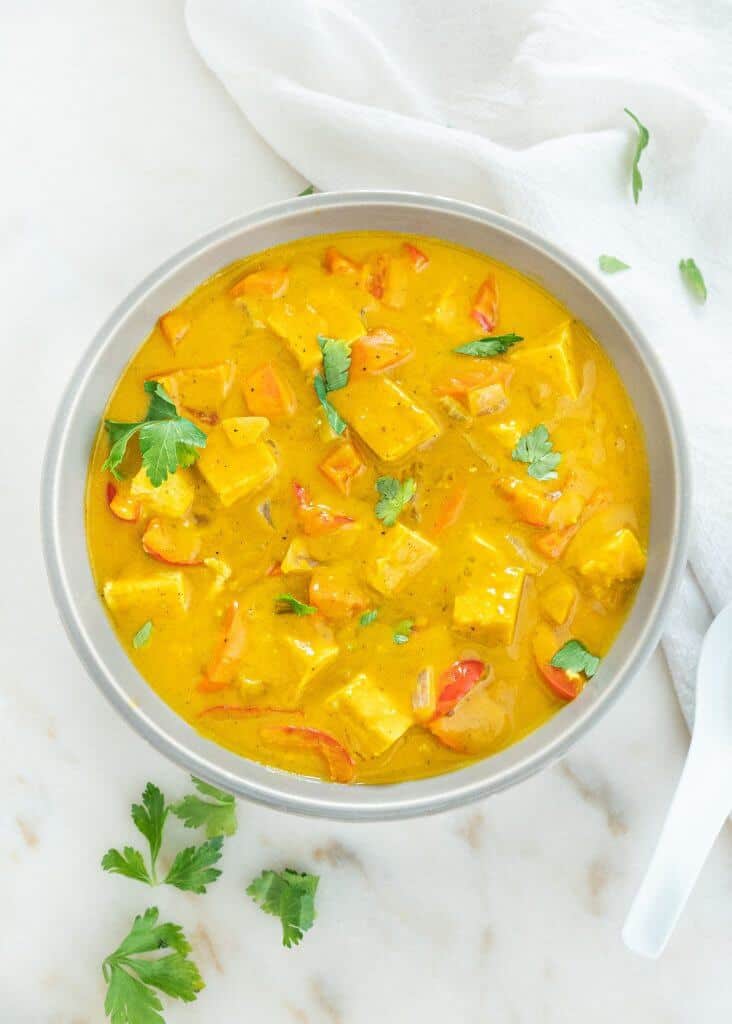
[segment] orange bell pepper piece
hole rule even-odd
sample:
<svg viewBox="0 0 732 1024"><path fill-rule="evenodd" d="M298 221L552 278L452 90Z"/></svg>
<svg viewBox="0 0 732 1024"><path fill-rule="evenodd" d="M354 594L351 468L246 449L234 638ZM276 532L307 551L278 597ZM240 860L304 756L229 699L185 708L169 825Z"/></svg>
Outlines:
<svg viewBox="0 0 732 1024"><path fill-rule="evenodd" d="M293 489L296 507L296 515L304 533L310 536L319 536L333 532L346 525L354 522L354 518L341 514L336 514L327 506L312 503L307 489L297 482L293 482Z"/></svg>
<svg viewBox="0 0 732 1024"><path fill-rule="evenodd" d="M497 280L491 273L481 285L476 295L470 315L481 328L488 333L492 332L496 327L499 319L499 294Z"/></svg>
<svg viewBox="0 0 732 1024"><path fill-rule="evenodd" d="M432 528L433 535L438 536L446 529L455 524L462 513L468 494L468 488L463 484L457 484L451 490L446 497L439 510Z"/></svg>
<svg viewBox="0 0 732 1024"><path fill-rule="evenodd" d="M234 284L229 293L232 298L237 298L243 296L262 296L274 299L282 297L286 293L289 283L289 275L286 268L273 268L262 270L249 274Z"/></svg>
<svg viewBox="0 0 732 1024"><path fill-rule="evenodd" d="M323 262L326 270L332 274L350 275L359 272L361 268L359 264L343 255L336 247L329 247L325 253Z"/></svg>
<svg viewBox="0 0 732 1024"><path fill-rule="evenodd" d="M190 329L190 322L180 313L174 310L171 310L160 317L158 321L158 325L161 331L173 350L175 351Z"/></svg>
<svg viewBox="0 0 732 1024"><path fill-rule="evenodd" d="M246 643L246 631L245 616L237 601L233 601L225 614L222 633L212 657L205 671L204 677L198 685L198 689L204 692L211 692L225 687L232 682L244 652Z"/></svg>
<svg viewBox="0 0 732 1024"><path fill-rule="evenodd" d="M415 271L419 273L429 265L429 258L422 250L410 243L404 243L403 248L411 263Z"/></svg>
<svg viewBox="0 0 732 1024"><path fill-rule="evenodd" d="M139 502L131 500L128 496L123 495L115 484L108 482L106 488L106 495L108 506L113 515L120 520L130 522L135 522L140 518L141 507Z"/></svg>
<svg viewBox="0 0 732 1024"><path fill-rule="evenodd" d="M401 364L414 355L414 348L398 334L379 328L371 331L354 342L351 348L351 373L366 373L373 374Z"/></svg>
<svg viewBox="0 0 732 1024"><path fill-rule="evenodd" d="M485 675L486 667L484 662L478 659L462 659L452 664L440 677L441 690L439 691L434 716L436 718L449 713L457 704L476 684Z"/></svg>
<svg viewBox="0 0 732 1024"><path fill-rule="evenodd" d="M352 444L346 442L339 445L319 464L319 468L323 475L335 485L339 491L345 495L349 494L352 482L364 468L364 464Z"/></svg>
<svg viewBox="0 0 732 1024"><path fill-rule="evenodd" d="M245 378L244 387L245 396L250 413L257 416L264 416L271 419L283 418L293 415L297 407L297 401L293 388L273 363L269 362L258 367Z"/></svg>

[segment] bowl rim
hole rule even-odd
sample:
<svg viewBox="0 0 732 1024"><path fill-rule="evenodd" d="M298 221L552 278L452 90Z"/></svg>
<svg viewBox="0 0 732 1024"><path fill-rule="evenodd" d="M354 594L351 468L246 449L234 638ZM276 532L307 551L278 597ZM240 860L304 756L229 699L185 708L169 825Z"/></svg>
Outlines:
<svg viewBox="0 0 732 1024"><path fill-rule="evenodd" d="M317 193L270 204L233 219L194 240L150 272L109 315L83 353L64 390L52 423L41 475L41 529L43 554L51 590L63 625L80 660L99 689L134 729L157 749L189 772L237 795L282 811L332 819L358 821L390 820L441 812L473 801L511 786L557 760L608 710L649 657L660 638L663 622L686 564L691 514L691 464L680 408L661 361L633 318L600 278L558 246L522 224L486 208L447 197L414 192L368 189ZM619 670L592 702L575 709L573 719L525 758L515 757L531 738L545 732L561 713L517 743L462 769L414 781L375 785L345 786L271 769L238 755L241 771L234 772L193 752L125 698L81 622L64 572L59 507L62 456L70 438L68 424L98 355L116 328L152 288L210 247L244 231L303 212L342 207L351 209L370 205L458 215L513 237L554 263L601 303L633 344L650 377L665 412L675 476L674 528L655 599ZM501 766L496 772L487 767L500 758ZM217 751L227 750L211 743Z"/></svg>

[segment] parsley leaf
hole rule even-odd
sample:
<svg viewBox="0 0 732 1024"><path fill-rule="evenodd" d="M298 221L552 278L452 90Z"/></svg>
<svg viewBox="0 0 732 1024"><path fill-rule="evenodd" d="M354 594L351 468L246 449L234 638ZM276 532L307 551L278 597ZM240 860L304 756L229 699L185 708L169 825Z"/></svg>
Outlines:
<svg viewBox="0 0 732 1024"><path fill-rule="evenodd" d="M183 889L201 893L206 891L205 886L216 880L222 872L212 866L220 860L224 834L231 834L232 817L234 831L236 827L235 811L226 800L227 795L198 780L194 780L199 791L209 795L220 794L217 805L206 803L194 795L186 798L176 807L166 805L164 795L154 784L148 782L142 796L142 803L132 805L131 814L136 828L148 841L150 866L146 867L142 853L127 845L122 852L111 848L104 856L101 863L103 870L152 885L167 884ZM177 854L165 879L158 879L156 868L161 847L165 822L170 811L183 818L187 828L205 824L210 838L199 846L187 848Z"/></svg>
<svg viewBox="0 0 732 1024"><path fill-rule="evenodd" d="M319 881L319 876L306 873L299 873L289 869L278 872L266 870L251 882L246 891L249 896L259 905L264 912L280 918L282 923L283 945L288 948L299 943L304 933L312 927L316 916L315 905L315 896Z"/></svg>
<svg viewBox="0 0 732 1024"><path fill-rule="evenodd" d="M376 517L387 527L394 526L400 514L404 508L414 497L416 493L416 484L413 478L409 478L402 483L392 476L379 477L376 483L376 488L380 496L375 508Z"/></svg>
<svg viewBox="0 0 732 1024"><path fill-rule="evenodd" d="M213 866L221 859L224 836L219 834L196 847L188 847L177 854L165 879L165 883L186 891L190 891L201 894L206 892L206 886L216 881L221 876L221 871Z"/></svg>
<svg viewBox="0 0 732 1024"><path fill-rule="evenodd" d="M298 192L298 197L302 197L314 194L316 191L315 186L311 184L304 189L299 193Z"/></svg>
<svg viewBox="0 0 732 1024"><path fill-rule="evenodd" d="M640 121L635 114L631 112L628 108L624 108L624 112L634 121L638 129L638 136L632 166L632 186L634 201L637 205L639 199L639 195L643 188L643 180L639 168L639 164L640 158L649 141L650 135L648 130Z"/></svg>
<svg viewBox="0 0 732 1024"><path fill-rule="evenodd" d="M573 639L563 645L552 657L550 664L554 667L571 672L583 672L587 678L591 678L596 673L600 663L600 658L592 655L580 641Z"/></svg>
<svg viewBox="0 0 732 1024"><path fill-rule="evenodd" d="M553 451L553 445L546 427L541 423L531 431L520 438L512 453L512 459L528 464L528 474L538 480L553 479L557 477L556 468L561 460L561 454Z"/></svg>
<svg viewBox="0 0 732 1024"><path fill-rule="evenodd" d="M302 602L290 594L282 594L277 596L276 601L289 606L286 608L280 608L279 611L288 611L300 616L315 614L317 611L316 607Z"/></svg>
<svg viewBox="0 0 732 1024"><path fill-rule="evenodd" d="M409 619L399 621L394 628L393 637L393 642L398 645L406 644L410 638L411 632L414 626L414 620Z"/></svg>
<svg viewBox="0 0 732 1024"><path fill-rule="evenodd" d="M705 303L707 298L707 290L703 276L695 262L692 258L680 260L679 267L680 271L683 278L692 293L699 302Z"/></svg>
<svg viewBox="0 0 732 1024"><path fill-rule="evenodd" d="M205 433L191 421L178 415L175 405L158 381L146 381L143 388L151 397L146 419L136 423L125 423L109 420L104 420L111 446L103 468L109 470L115 478L120 478L119 466L126 453L128 443L134 435L138 434L143 466L153 486L159 486L180 467L190 466L197 457L197 448L205 447L207 440Z"/></svg>
<svg viewBox="0 0 732 1024"><path fill-rule="evenodd" d="M220 835L232 836L237 832L236 802L233 796L193 776L192 781L199 793L212 798L211 802L195 794L189 795L171 808L172 813L182 820L187 828L205 827L207 838L213 838Z"/></svg>
<svg viewBox="0 0 732 1024"><path fill-rule="evenodd" d="M376 620L379 613L378 609L372 609L365 612L360 616L359 623L362 627L368 626Z"/></svg>
<svg viewBox="0 0 732 1024"><path fill-rule="evenodd" d="M325 412L329 424L331 428L337 435L341 435L345 430L347 425L333 405L328 401L327 396L328 391L325 380L321 374L316 374L313 380L313 384L315 392Z"/></svg>
<svg viewBox="0 0 732 1024"><path fill-rule="evenodd" d="M160 1012L164 1008L155 990L186 1002L193 1002L204 985L196 964L187 957L191 948L180 926L170 923L158 925L158 908L150 907L143 915L135 917L131 930L115 951L104 960L102 967L103 975L108 986L105 1002L105 1012L113 1024L165 1024ZM168 947L174 951L164 956L151 959L140 957L140 953L151 953Z"/></svg>
<svg viewBox="0 0 732 1024"><path fill-rule="evenodd" d="M604 272L609 274L613 274L630 268L631 266L614 256L603 254L598 259L599 268Z"/></svg>
<svg viewBox="0 0 732 1024"><path fill-rule="evenodd" d="M351 352L349 344L342 340L319 335L317 340L323 356L323 365L325 384L327 392L339 390L347 385L351 361Z"/></svg>
<svg viewBox="0 0 732 1024"><path fill-rule="evenodd" d="M460 354L482 358L490 357L502 354L514 345L523 340L523 337L513 333L503 335L486 337L472 341L457 347L453 351Z"/></svg>
<svg viewBox="0 0 732 1024"><path fill-rule="evenodd" d="M150 641L153 628L153 624L151 620L147 620L135 634L132 640L132 645L134 649L139 649L146 646Z"/></svg>

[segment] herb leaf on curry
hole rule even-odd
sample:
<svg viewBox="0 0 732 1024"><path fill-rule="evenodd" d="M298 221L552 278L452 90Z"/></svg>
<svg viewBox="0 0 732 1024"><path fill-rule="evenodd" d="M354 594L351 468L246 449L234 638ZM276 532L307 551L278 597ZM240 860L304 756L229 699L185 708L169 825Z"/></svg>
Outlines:
<svg viewBox="0 0 732 1024"><path fill-rule="evenodd" d="M633 158L632 169L632 186L634 201L637 205L643 186L643 181L639 167L639 161L644 150L647 146L650 138L649 130L641 122L635 114L627 108L624 108L624 112L635 122L638 132L636 147Z"/></svg>
<svg viewBox="0 0 732 1024"><path fill-rule="evenodd" d="M393 642L398 645L403 645L409 642L412 631L414 627L414 620L410 619L404 619L397 623L394 628L393 635Z"/></svg>
<svg viewBox="0 0 732 1024"><path fill-rule="evenodd" d="M178 415L175 404L158 381L146 381L143 388L151 397L145 420L133 423L104 420L111 445L109 454L103 465L118 480L121 476L119 467L125 455L130 439L137 433L144 468L153 486L158 487L180 467L189 467L198 456L197 448L206 447L206 434L190 420Z"/></svg>
<svg viewBox="0 0 732 1024"><path fill-rule="evenodd" d="M553 656L550 663L553 667L576 673L583 672L588 679L594 676L600 664L600 658L592 654L579 640L571 639L560 648Z"/></svg>
<svg viewBox="0 0 732 1024"><path fill-rule="evenodd" d="M278 609L281 612L291 612L298 616L303 616L315 614L317 610L314 606L305 603L290 594L279 594L276 599L279 604L285 606Z"/></svg>
<svg viewBox="0 0 732 1024"><path fill-rule="evenodd" d="M375 508L375 513L378 519L387 527L391 527L395 525L399 516L407 504L412 501L416 493L416 483L412 477L402 482L391 476L379 477L376 483L376 488L380 496Z"/></svg>
<svg viewBox="0 0 732 1024"><path fill-rule="evenodd" d="M323 374L327 392L339 390L346 386L351 364L351 352L349 344L345 341L320 335L317 340L323 356Z"/></svg>
<svg viewBox="0 0 732 1024"><path fill-rule="evenodd" d="M679 267L682 277L693 295L701 303L705 303L707 299L707 288L702 274L693 258L690 258L680 260Z"/></svg>
<svg viewBox="0 0 732 1024"><path fill-rule="evenodd" d="M305 932L312 927L316 917L315 900L319 879L316 875L286 869L282 871L265 870L251 882L246 891L264 912L280 918L282 925L282 937L283 945L288 948L299 943Z"/></svg>
<svg viewBox="0 0 732 1024"><path fill-rule="evenodd" d="M372 624L377 618L379 613L378 609L372 609L365 612L360 616L359 623L362 627Z"/></svg>
<svg viewBox="0 0 732 1024"><path fill-rule="evenodd" d="M313 380L313 384L315 392L324 410L326 417L331 428L337 435L341 435L347 428L347 424L327 398L328 389L324 377L320 374L316 374Z"/></svg>
<svg viewBox="0 0 732 1024"><path fill-rule="evenodd" d="M505 335L484 337L464 344L452 349L456 353L481 358L491 357L505 353L514 345L523 340L523 337L514 333L510 333Z"/></svg>
<svg viewBox="0 0 732 1024"><path fill-rule="evenodd" d="M162 993L185 1002L193 1002L204 985L196 964L189 957L191 947L180 926L170 923L158 924L158 908L152 907L136 918L128 934L119 945L103 962L102 971L107 987L104 1009L113 1024L165 1024L160 1013L164 1008L157 993ZM142 958L139 954L156 953L163 949L171 949L171 953L155 958Z"/></svg>
<svg viewBox="0 0 732 1024"><path fill-rule="evenodd" d="M134 635L132 641L132 645L134 649L139 649L143 648L149 644L152 634L153 628L153 624L151 620L147 620Z"/></svg>
<svg viewBox="0 0 732 1024"><path fill-rule="evenodd" d="M538 480L553 479L557 477L556 469L561 459L561 454L554 451L548 430L542 423L520 438L512 453L512 459L528 464L527 474Z"/></svg>

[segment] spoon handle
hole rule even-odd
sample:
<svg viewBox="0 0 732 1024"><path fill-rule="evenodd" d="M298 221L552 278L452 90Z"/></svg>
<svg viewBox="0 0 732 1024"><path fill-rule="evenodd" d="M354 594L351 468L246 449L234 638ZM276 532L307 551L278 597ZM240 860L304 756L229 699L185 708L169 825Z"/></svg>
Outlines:
<svg viewBox="0 0 732 1024"><path fill-rule="evenodd" d="M697 745L692 741L687 759L656 848L644 878L626 919L623 931L623 939L627 947L639 954L653 958L661 954L683 909L710 849L728 814L732 803L729 753Z"/></svg>

